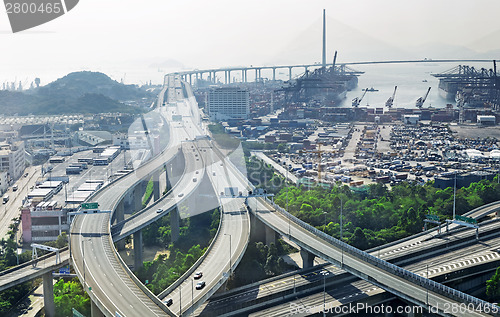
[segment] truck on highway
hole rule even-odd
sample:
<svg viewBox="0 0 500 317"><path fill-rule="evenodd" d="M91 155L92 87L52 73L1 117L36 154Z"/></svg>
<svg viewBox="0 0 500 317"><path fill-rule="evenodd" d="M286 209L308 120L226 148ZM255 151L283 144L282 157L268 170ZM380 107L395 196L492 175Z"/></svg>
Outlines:
<svg viewBox="0 0 500 317"><path fill-rule="evenodd" d="M69 174L81 174L79 173L83 170L79 167L75 166L70 166L66 168L66 172L67 176Z"/></svg>

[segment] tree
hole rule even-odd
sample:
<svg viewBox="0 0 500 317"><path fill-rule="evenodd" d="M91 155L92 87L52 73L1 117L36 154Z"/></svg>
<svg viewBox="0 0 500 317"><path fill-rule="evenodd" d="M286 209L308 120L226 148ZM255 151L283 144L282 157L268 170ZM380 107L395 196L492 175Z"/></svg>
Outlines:
<svg viewBox="0 0 500 317"><path fill-rule="evenodd" d="M354 232L349 242L354 246L358 248L363 250L367 248L368 246L367 239L364 232L361 228L357 227Z"/></svg>
<svg viewBox="0 0 500 317"><path fill-rule="evenodd" d="M84 292L82 287L78 280L75 278L70 281L66 282L61 278L54 286L54 301L56 308L56 316L61 317L72 316L72 308L74 308L84 315L89 316L90 314L90 299L88 295Z"/></svg>
<svg viewBox="0 0 500 317"><path fill-rule="evenodd" d="M498 298L500 295L500 266L496 271L495 273L490 280L487 280L486 285L486 294L489 298L494 299Z"/></svg>

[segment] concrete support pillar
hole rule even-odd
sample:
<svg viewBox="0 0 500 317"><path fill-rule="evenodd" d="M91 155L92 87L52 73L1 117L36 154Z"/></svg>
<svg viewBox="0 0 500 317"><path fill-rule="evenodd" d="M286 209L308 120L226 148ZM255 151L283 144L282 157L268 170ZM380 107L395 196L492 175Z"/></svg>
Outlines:
<svg viewBox="0 0 500 317"><path fill-rule="evenodd" d="M124 201L122 200L117 206L114 214L115 214L116 223L120 222L124 220Z"/></svg>
<svg viewBox="0 0 500 317"><path fill-rule="evenodd" d="M45 312L45 316L50 317L54 317L55 315L54 290L53 292L53 281L52 272L48 272L43 275L43 292L44 302Z"/></svg>
<svg viewBox="0 0 500 317"><path fill-rule="evenodd" d="M116 223L118 223L124 220L124 201L122 200L117 206L116 210L115 211L115 215ZM125 239L123 239L115 243L118 251L119 250L120 251L125 249Z"/></svg>
<svg viewBox="0 0 500 317"><path fill-rule="evenodd" d="M314 265L314 261L315 255L304 249L300 249L300 255L302 259L303 265L302 269L303 268L308 268L313 266Z"/></svg>
<svg viewBox="0 0 500 317"><path fill-rule="evenodd" d="M156 201L161 198L160 187L160 172L157 172L153 174L153 197L154 201Z"/></svg>
<svg viewBox="0 0 500 317"><path fill-rule="evenodd" d="M268 246L272 243L276 244L276 232L271 228L267 226L265 226L265 237L266 245L268 245Z"/></svg>
<svg viewBox="0 0 500 317"><path fill-rule="evenodd" d="M259 77L258 70L256 67L255 72L255 82L257 82Z"/></svg>
<svg viewBox="0 0 500 317"><path fill-rule="evenodd" d="M273 74L273 81L277 80L276 79L276 68L272 68Z"/></svg>
<svg viewBox="0 0 500 317"><path fill-rule="evenodd" d="M192 82L192 74L189 74L189 83L191 86Z"/></svg>
<svg viewBox="0 0 500 317"><path fill-rule="evenodd" d="M248 82L247 75L247 69L245 69L244 72L244 81L245 83Z"/></svg>
<svg viewBox="0 0 500 317"><path fill-rule="evenodd" d="M309 71L308 70L308 67L307 66L303 67L305 68L305 72Z"/></svg>
<svg viewBox="0 0 500 317"><path fill-rule="evenodd" d="M203 74L201 71L200 76L200 80L203 80Z"/></svg>
<svg viewBox="0 0 500 317"><path fill-rule="evenodd" d="M293 79L292 78L292 67L289 67L289 80Z"/></svg>
<svg viewBox="0 0 500 317"><path fill-rule="evenodd" d="M104 317L104 315L93 301L91 301L91 317Z"/></svg>
<svg viewBox="0 0 500 317"><path fill-rule="evenodd" d="M172 242L176 242L178 240L180 233L180 220L179 213L176 207L170 213L171 236L171 238Z"/></svg>
<svg viewBox="0 0 500 317"><path fill-rule="evenodd" d="M137 270L142 267L143 263L143 245L142 230L139 230L133 234L133 239L134 259L134 270Z"/></svg>
<svg viewBox="0 0 500 317"><path fill-rule="evenodd" d="M231 82L231 71L228 70L228 82L226 83L230 84Z"/></svg>
<svg viewBox="0 0 500 317"><path fill-rule="evenodd" d="M261 76L261 70L259 67L258 72L258 77L260 80Z"/></svg>
<svg viewBox="0 0 500 317"><path fill-rule="evenodd" d="M143 196L142 185L143 184L139 183L134 190L134 211L136 212L142 209L142 200Z"/></svg>

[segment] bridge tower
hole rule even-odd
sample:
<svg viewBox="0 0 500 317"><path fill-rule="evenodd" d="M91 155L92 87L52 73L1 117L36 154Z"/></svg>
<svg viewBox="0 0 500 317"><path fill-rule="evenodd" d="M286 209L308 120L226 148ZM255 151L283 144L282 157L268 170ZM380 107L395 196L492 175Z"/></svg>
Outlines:
<svg viewBox="0 0 500 317"><path fill-rule="evenodd" d="M326 11L327 10L323 9L323 32L322 51L322 64L323 68L326 68Z"/></svg>

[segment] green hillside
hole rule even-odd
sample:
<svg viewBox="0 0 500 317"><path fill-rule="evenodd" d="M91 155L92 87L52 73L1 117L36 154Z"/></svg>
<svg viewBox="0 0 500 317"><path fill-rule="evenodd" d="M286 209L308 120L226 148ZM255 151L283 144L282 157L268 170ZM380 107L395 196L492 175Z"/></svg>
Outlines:
<svg viewBox="0 0 500 317"><path fill-rule="evenodd" d="M120 101L129 101L139 100L143 98L153 98L153 96L133 85L123 85L113 80L103 73L85 71L81 72L71 73L45 86L25 92L0 91L0 115L54 114L95 113L116 112L135 113L143 111L141 108L126 105Z"/></svg>

